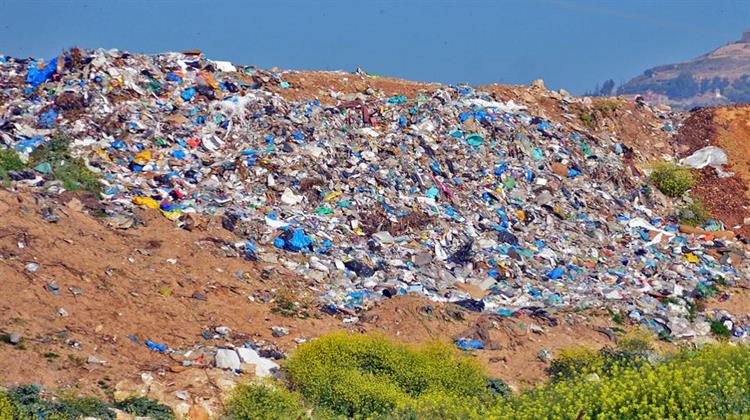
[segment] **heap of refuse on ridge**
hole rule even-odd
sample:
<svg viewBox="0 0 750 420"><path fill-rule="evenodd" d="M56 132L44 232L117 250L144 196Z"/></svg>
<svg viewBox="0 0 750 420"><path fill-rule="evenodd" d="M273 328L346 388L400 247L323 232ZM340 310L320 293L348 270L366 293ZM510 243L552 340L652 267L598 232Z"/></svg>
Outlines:
<svg viewBox="0 0 750 420"><path fill-rule="evenodd" d="M190 229L196 217L220 217L223 227L237 234L236 253L263 266L281 265L312 285L323 311L353 318L376 301L404 294L419 294L441 302L453 302L468 309L510 316L521 310L550 315L570 309L603 308L645 324L657 334L676 337L708 335L710 320L721 319L739 339L747 336L747 323L727 313L694 313L694 300L717 293L717 284L730 284L748 273L741 246L730 237L683 232L659 193L622 162L630 151L612 137L601 138L530 113L524 104L499 100L492 95L466 86L442 86L414 97L385 96L376 91L339 96L336 105L323 105L318 100L288 101L273 91L290 87L281 74L207 59L198 54L169 53L149 56L117 51L72 49L52 60L42 62L0 56L0 141L25 159L57 137L68 139L71 151L101 176L107 223L117 228L143 230L133 208L142 207L158 211L178 226ZM61 193L65 186L48 178L43 167L8 173L13 182L52 196Z"/></svg>

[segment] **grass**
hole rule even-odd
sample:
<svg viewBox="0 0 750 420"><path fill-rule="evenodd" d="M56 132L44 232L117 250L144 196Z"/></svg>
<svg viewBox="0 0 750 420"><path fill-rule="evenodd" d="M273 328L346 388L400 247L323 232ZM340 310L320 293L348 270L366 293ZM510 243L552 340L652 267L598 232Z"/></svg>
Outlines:
<svg viewBox="0 0 750 420"><path fill-rule="evenodd" d="M101 192L102 187L99 181L99 175L92 171L87 167L82 159L74 157L69 149L70 138L62 132L58 132L54 135L53 139L39 147L31 154L29 161L29 168L44 163L50 163L52 172L48 175L51 179L61 181L66 189L70 191L87 191L96 194Z"/></svg>
<svg viewBox="0 0 750 420"><path fill-rule="evenodd" d="M149 417L155 420L170 420L174 418L172 411L166 406L145 398L133 398L114 405L108 402L93 397L81 396L74 390L63 391L51 396L43 396L40 387L36 385L23 385L0 393L0 420L33 420L40 419L57 420L78 419L88 417L93 417L103 420L114 420L116 416L112 408L118 408L132 415Z"/></svg>
<svg viewBox="0 0 750 420"><path fill-rule="evenodd" d="M595 126L594 117L589 113L585 113L580 116L581 123L582 122L586 127L590 128L594 128Z"/></svg>
<svg viewBox="0 0 750 420"><path fill-rule="evenodd" d="M10 180L8 178L8 171L17 171L25 168L25 165L15 150L11 149L0 149L0 177L3 181L6 186L10 184Z"/></svg>
<svg viewBox="0 0 750 420"><path fill-rule="evenodd" d="M307 401L342 416L363 417L388 414L401 409L417 410L425 403L425 399L462 398L477 399L488 396L489 392L483 369L475 360L461 354L448 344L432 343L419 347L409 347L397 344L379 336L353 335L336 333L301 346L291 357L286 366L292 388L298 390Z"/></svg>
<svg viewBox="0 0 750 420"><path fill-rule="evenodd" d="M410 419L522 419L559 418L563 419L710 418L748 418L750 414L750 349L743 345L718 344L659 356L654 353L651 336L630 331L619 338L617 347L596 351L577 349L562 351L550 366L551 379L548 383L513 394L504 382L486 377L483 368L474 358L458 352L450 344L430 343L418 346L401 345L379 336L336 333L305 344L292 354L280 379L270 382L240 384L230 395L223 418L230 419ZM0 419L70 419L90 416L105 419L114 418L114 407L132 415L162 420L175 418L168 407L146 398L132 398L115 404L67 391L51 397L42 395L38 386L26 385L0 393ZM713 323L712 328L717 335L726 335L726 327L719 332L719 323Z"/></svg>
<svg viewBox="0 0 750 420"><path fill-rule="evenodd" d="M306 299L300 296L295 296L289 292L275 294L274 301L274 306L271 310L271 312L286 317L297 317L302 319L310 317L310 306Z"/></svg>
<svg viewBox="0 0 750 420"><path fill-rule="evenodd" d="M670 162L663 162L654 166L650 178L651 182L664 194L671 197L680 197L691 188L694 182L694 178L690 170Z"/></svg>
<svg viewBox="0 0 750 420"><path fill-rule="evenodd" d="M303 345L289 358L282 381L271 384L263 383L243 385L236 389L227 404L227 419L278 419L283 418L354 419L527 419L550 418L577 419L610 418L744 418L750 414L750 350L743 346L716 345L663 356L653 363L652 337L631 331L620 338L617 347L594 351L579 349L564 351L552 362L551 379L547 384L513 395L503 381L486 379L481 365L446 344L432 343L416 347L400 345L378 336L333 334Z"/></svg>
<svg viewBox="0 0 750 420"><path fill-rule="evenodd" d="M173 413L169 407L158 402L144 397L131 397L116 403L114 407L127 413L137 417L148 417L154 420L170 420L175 418Z"/></svg>
<svg viewBox="0 0 750 420"><path fill-rule="evenodd" d="M552 418L588 419L595 418L744 418L750 414L750 351L745 347L723 345L707 347L696 351L685 351L655 365L645 364L637 368L615 366L609 375L601 375L599 380L562 381L526 392L506 403L500 404L489 412L488 417L521 419ZM591 373L602 373L593 368Z"/></svg>
<svg viewBox="0 0 750 420"><path fill-rule="evenodd" d="M594 104L594 109L600 112L605 115L617 111L621 105L621 101L617 99L604 99L600 100L596 100Z"/></svg>
<svg viewBox="0 0 750 420"><path fill-rule="evenodd" d="M722 337L730 337L731 333L730 329L724 325L721 321L715 320L710 323L710 328L712 333L717 336Z"/></svg>
<svg viewBox="0 0 750 420"><path fill-rule="evenodd" d="M691 226L700 226L706 223L710 216L703 206L702 202L694 200L681 208L680 208L677 215L680 223Z"/></svg>
<svg viewBox="0 0 750 420"><path fill-rule="evenodd" d="M300 417L303 412L302 398L299 394L271 384L255 383L240 384L235 388L227 405L226 413L230 418L241 419L274 420L292 419Z"/></svg>
<svg viewBox="0 0 750 420"><path fill-rule="evenodd" d="M72 191L87 191L98 195L102 189L99 175L89 169L82 159L74 157L69 149L70 140L63 132L57 132L52 140L38 147L31 155L28 163L24 163L16 151L12 149L0 149L0 176L6 186L10 185L7 172L33 168L40 164L50 164L51 173L45 175L50 179L61 181L65 189Z"/></svg>

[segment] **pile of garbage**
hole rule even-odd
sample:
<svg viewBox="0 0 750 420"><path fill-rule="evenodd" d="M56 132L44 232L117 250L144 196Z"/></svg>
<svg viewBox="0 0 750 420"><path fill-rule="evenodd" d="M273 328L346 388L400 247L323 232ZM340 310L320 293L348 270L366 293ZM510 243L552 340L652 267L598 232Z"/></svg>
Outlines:
<svg viewBox="0 0 750 420"><path fill-rule="evenodd" d="M466 308L509 316L525 308L550 311L602 308L644 324L663 336L690 337L708 335L712 321L727 324L735 337L746 338L750 321L696 311L695 299L713 297L748 273L742 246L716 226L711 231L679 227L666 199L624 163L633 152L612 137L601 138L531 113L524 106L466 86L445 86L413 97L387 96L373 90L354 94L330 93L338 103L327 107L316 100L289 102L275 91L295 88L279 73L207 59L197 52L142 55L112 50L85 51L74 48L47 62L0 56L0 141L27 162L35 151L59 137L67 139L71 152L101 177L101 196L110 224L120 228L139 228L135 207L150 208L189 230L204 216L220 217L223 226L241 238L233 247L247 259L292 270L315 287L323 311L353 318L378 300L413 293ZM8 174L9 179L51 195L63 193L66 186L47 177L43 167Z"/></svg>

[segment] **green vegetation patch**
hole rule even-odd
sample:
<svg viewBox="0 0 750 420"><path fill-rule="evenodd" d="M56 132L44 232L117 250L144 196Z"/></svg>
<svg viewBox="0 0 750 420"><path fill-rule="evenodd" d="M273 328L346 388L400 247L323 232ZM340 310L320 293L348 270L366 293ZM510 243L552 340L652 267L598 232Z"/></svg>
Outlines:
<svg viewBox="0 0 750 420"><path fill-rule="evenodd" d="M650 177L652 183L663 193L671 197L680 197L691 188L694 182L694 177L689 169L670 162L663 162L658 164L654 167Z"/></svg>
<svg viewBox="0 0 750 420"><path fill-rule="evenodd" d="M101 185L99 182L99 175L88 168L83 160L73 156L69 149L70 139L61 132L57 132L51 141L38 147L30 156L29 165L31 167L42 168L49 164L44 170L50 172L45 175L52 179L62 181L63 185L67 190L74 191L87 191L96 194L101 193Z"/></svg>
<svg viewBox="0 0 750 420"><path fill-rule="evenodd" d="M700 201L694 200L694 201L684 206L678 210L678 221L682 224L693 226L700 226L706 223L710 216Z"/></svg>

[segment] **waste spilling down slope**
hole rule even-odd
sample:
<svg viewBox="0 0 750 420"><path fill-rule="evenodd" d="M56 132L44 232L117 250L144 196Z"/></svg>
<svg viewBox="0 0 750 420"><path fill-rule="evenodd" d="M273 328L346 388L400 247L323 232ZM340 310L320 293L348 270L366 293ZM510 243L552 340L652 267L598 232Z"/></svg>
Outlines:
<svg viewBox="0 0 750 420"><path fill-rule="evenodd" d="M461 348L497 351L517 344L499 343L487 331L507 320L530 316L537 332L578 324L568 314L586 311L647 328L666 340L709 336L712 323L724 324L737 341L747 338L748 316L712 302L733 300L735 286L747 284L746 251L731 231L693 229L677 224L673 202L648 185L642 163L677 154L676 131L682 118L665 109L619 99L574 98L565 92L550 92L538 83L530 87L440 85L337 72L274 72L207 59L197 53L173 53L148 56L115 51L72 49L47 63L4 57L0 63L0 141L19 155L24 166L6 170L3 182L17 194L3 193L2 270L15 292L3 304L3 330L26 332L45 353L59 354L43 346L55 345L81 352L79 368L123 372L149 371L169 375L213 366L265 375L295 342L338 328L381 328L399 337L398 322L424 327L429 336L456 339ZM78 158L102 185L91 189L62 162L48 163L44 158L63 145L68 163ZM69 364L36 358L30 367L66 382ZM423 320L439 316L458 325L434 335ZM156 364L125 365L127 359ZM607 331L600 319L589 326Z"/></svg>

